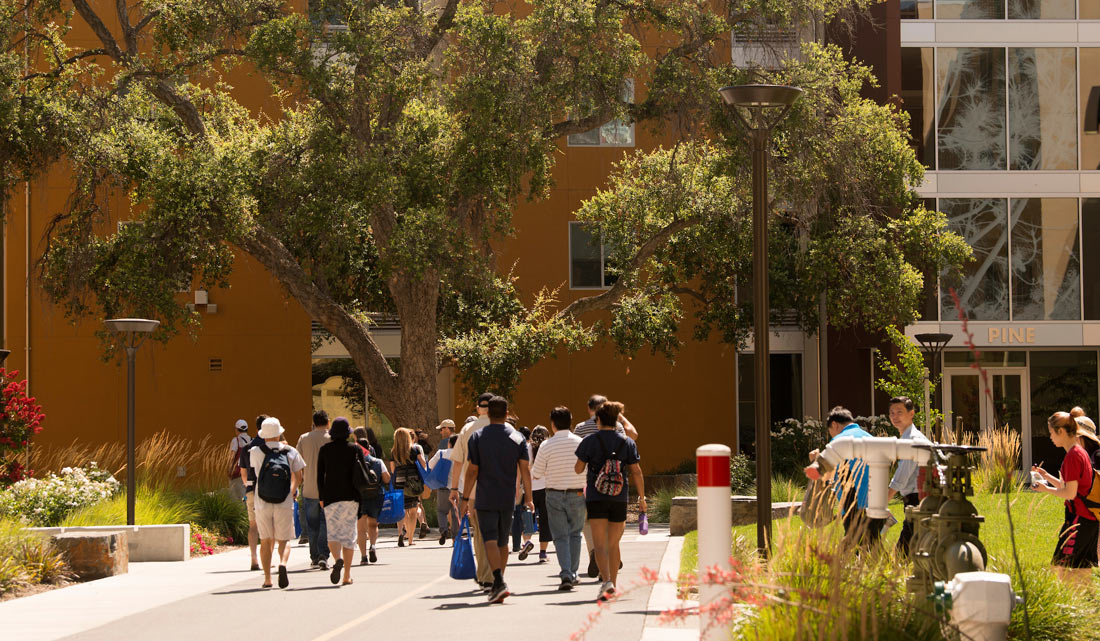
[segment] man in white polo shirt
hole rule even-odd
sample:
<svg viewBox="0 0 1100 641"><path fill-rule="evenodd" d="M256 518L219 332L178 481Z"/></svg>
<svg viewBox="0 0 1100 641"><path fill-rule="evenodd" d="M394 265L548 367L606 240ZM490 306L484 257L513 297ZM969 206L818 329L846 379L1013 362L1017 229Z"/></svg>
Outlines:
<svg viewBox="0 0 1100 641"><path fill-rule="evenodd" d="M546 481L546 506L550 530L555 543L555 549L560 568L560 591L569 591L579 583L578 571L579 567L582 535L586 517L584 489L586 485L586 475L574 472L577 460L576 451L582 440L570 431L572 415L568 407L558 406L553 409L550 414L552 436L540 445L532 473L534 478Z"/></svg>
<svg viewBox="0 0 1100 641"><path fill-rule="evenodd" d="M464 489L466 471L469 467L468 454L468 444L472 435L490 423L488 415L489 400L495 395L487 391L478 397L477 408L477 418L466 423L460 432L457 442L450 455L452 463L450 501L457 505ZM483 590L490 590L494 581L484 542L482 538L476 510L469 510L469 517L477 570L477 581ZM472 503L476 492L472 489L468 497Z"/></svg>

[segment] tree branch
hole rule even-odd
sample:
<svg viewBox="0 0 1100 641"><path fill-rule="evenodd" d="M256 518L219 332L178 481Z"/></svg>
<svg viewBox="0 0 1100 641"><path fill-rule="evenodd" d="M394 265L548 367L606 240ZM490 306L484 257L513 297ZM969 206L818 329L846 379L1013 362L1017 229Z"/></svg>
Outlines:
<svg viewBox="0 0 1100 641"><path fill-rule="evenodd" d="M117 60L121 59L123 54L118 45L117 41L95 11L89 5L88 0L73 0L73 5L77 11L93 31L104 46L109 55Z"/></svg>
<svg viewBox="0 0 1100 641"><path fill-rule="evenodd" d="M434 27L423 48L421 55L427 55L431 53L442 40L447 31L451 29L454 23L454 19L457 12L458 0L447 0L447 3L440 14Z"/></svg>
<svg viewBox="0 0 1100 641"><path fill-rule="evenodd" d="M317 287L292 254L279 239L265 229L257 226L251 234L238 243L241 248L260 262L287 290L303 307L311 317L319 322L348 349L349 354L365 377L369 389L380 398L393 398L397 388L396 376L387 363L384 356L364 325L354 318L337 302Z"/></svg>
<svg viewBox="0 0 1100 641"><path fill-rule="evenodd" d="M163 79L159 79L151 85L151 92L163 103L174 111L180 117L188 131L200 138L205 139L205 125L198 110L192 102L182 96Z"/></svg>
<svg viewBox="0 0 1100 641"><path fill-rule="evenodd" d="M126 0L116 0L116 11L123 33L124 40L126 44L127 52L131 56L137 54L137 41L136 32L130 22Z"/></svg>
<svg viewBox="0 0 1100 641"><path fill-rule="evenodd" d="M58 61L57 66L49 72L38 72L27 75L23 77L24 81L36 78L47 77L56 77L69 65L79 61L85 58L104 55L109 55L105 49L94 49L87 50L62 61Z"/></svg>
<svg viewBox="0 0 1100 641"><path fill-rule="evenodd" d="M571 303L560 311L559 315L576 317L592 311L609 309L627 293L629 287L625 278L619 278L611 288L600 294L579 299ZM648 259L677 233L698 223L700 219L692 217L673 221L660 230L641 246L630 263L627 271L634 272L640 269Z"/></svg>

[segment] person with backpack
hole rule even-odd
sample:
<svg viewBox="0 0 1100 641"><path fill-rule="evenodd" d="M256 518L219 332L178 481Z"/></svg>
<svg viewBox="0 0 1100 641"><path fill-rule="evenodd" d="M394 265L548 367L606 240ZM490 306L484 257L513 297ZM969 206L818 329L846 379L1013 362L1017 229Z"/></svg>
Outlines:
<svg viewBox="0 0 1100 641"><path fill-rule="evenodd" d="M395 488L403 490L404 498L405 517L402 523L398 524L399 531L398 546L403 548L407 537L409 546L414 546L419 506L422 494L426 488L420 475L417 463L426 468L426 462L421 448L415 441L416 437L413 431L407 428L398 428L394 434L394 444L391 450L390 472L393 477Z"/></svg>
<svg viewBox="0 0 1100 641"><path fill-rule="evenodd" d="M298 451L281 440L285 431L278 418L270 417L263 421L258 435L264 442L250 449L250 462L256 476L255 495L255 507L257 527L259 534L261 563L264 574L263 588L271 588L271 563L276 542L279 549L278 582L280 588L286 588L289 584L286 566L289 559L290 548L287 543L295 537L293 517L294 496L303 479L303 470L306 466Z"/></svg>
<svg viewBox="0 0 1100 641"><path fill-rule="evenodd" d="M352 584L351 571L357 537L357 526L360 498L358 486L362 483L365 490L365 481L358 478L366 470L362 447L350 441L351 433L349 421L341 416L332 421L329 431L330 442L320 448L317 461L317 474L320 504L325 514L328 542L335 561L329 579L334 585L341 581L341 569L343 573L342 585Z"/></svg>
<svg viewBox="0 0 1100 641"><path fill-rule="evenodd" d="M244 501L246 496L245 483L240 473L240 466L241 450L247 447L252 440L248 433L249 426L247 421L243 419L238 419L235 424L235 437L230 441L229 446L230 451L228 471L230 494L237 500Z"/></svg>
<svg viewBox="0 0 1100 641"><path fill-rule="evenodd" d="M622 403L608 401L600 406L595 414L598 430L583 439L576 452L575 472L579 474L587 470L586 505L587 515L591 528L595 555L600 575L603 579L597 601L605 602L617 594L617 578L620 565L620 540L624 531L629 497L627 477L628 472L639 496L639 510L646 512L643 475L638 463L640 459L634 439L616 432L617 421L624 408Z"/></svg>
<svg viewBox="0 0 1100 641"><path fill-rule="evenodd" d="M1073 568L1089 568L1097 565L1097 543L1100 532L1096 515L1088 507L1085 502L1093 486L1094 472L1087 453L1077 442L1079 431L1078 424L1068 412L1056 412L1048 420L1049 437L1053 444L1066 450L1059 477L1055 477L1039 466L1032 466L1032 472L1036 472L1050 485L1038 484L1032 487L1037 491L1050 494L1065 500L1065 519L1059 533L1057 545L1052 560L1052 564Z"/></svg>
<svg viewBox="0 0 1100 641"><path fill-rule="evenodd" d="M268 417L261 413L255 420L257 434L247 445L240 449L240 457L238 462L239 472L245 487L245 501L249 524L248 538L251 560L251 572L260 570L258 553L259 541L259 534L256 521L255 504L255 488L256 478L255 471L251 465L251 449L263 443L263 439L259 435L262 424Z"/></svg>
<svg viewBox="0 0 1100 641"><path fill-rule="evenodd" d="M377 563L376 545L378 537L378 518L382 512L384 501L384 486L389 484L391 477L386 468L385 462L371 453L368 439L360 438L358 443L363 453L366 486L360 489L357 529L357 537L361 554L360 565L368 565L368 563ZM368 538L370 546L368 553L367 544Z"/></svg>

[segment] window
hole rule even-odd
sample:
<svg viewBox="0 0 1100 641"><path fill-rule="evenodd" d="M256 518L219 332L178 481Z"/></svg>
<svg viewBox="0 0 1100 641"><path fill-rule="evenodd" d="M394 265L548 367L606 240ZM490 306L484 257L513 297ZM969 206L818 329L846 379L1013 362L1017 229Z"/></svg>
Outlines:
<svg viewBox="0 0 1100 641"><path fill-rule="evenodd" d="M569 222L570 285L571 289L611 288L617 277L610 272L608 249L600 239L596 237L580 222Z"/></svg>
<svg viewBox="0 0 1100 641"><path fill-rule="evenodd" d="M1025 48L943 47L936 50L936 100L938 120L937 134L938 168L945 170L1072 170L1077 168L1077 74L1076 49L1067 47ZM927 92L927 84L916 85L917 74L923 78L930 63L923 54L918 60L914 52L903 56L911 82L905 89L911 93ZM916 104L906 102L912 114ZM919 146L925 143L923 138L917 138Z"/></svg>
<svg viewBox="0 0 1100 641"><path fill-rule="evenodd" d="M770 401L771 421L773 425L789 418L804 420L802 390L803 381L802 364L802 354L773 354L769 357ZM737 358L738 412L739 452L755 457L755 362L753 353L738 353Z"/></svg>
<svg viewBox="0 0 1100 641"><path fill-rule="evenodd" d="M1056 411L1065 411L1076 405L1082 406L1088 415L1095 415L1098 400L1097 355L1096 350L1082 351L1045 351L1035 350L1030 352L1029 368L1032 450L1032 461L1036 463L1045 462L1044 467L1049 470L1057 470L1065 453L1061 448L1055 448L1048 437L1046 423L1048 417Z"/></svg>
<svg viewBox="0 0 1100 641"><path fill-rule="evenodd" d="M569 135L567 139L568 146L617 147L633 147L635 143L635 127L633 123L618 119L614 119L601 126L582 133ZM633 79L627 79L624 83L620 99L627 103L634 104L634 83Z"/></svg>
<svg viewBox="0 0 1100 641"><path fill-rule="evenodd" d="M1082 248L1082 277L1083 281L1091 284L1100 283L1100 198L1088 198L1082 200L1081 224ZM1094 285L1083 289L1083 311L1085 320L1100 320L1100 288Z"/></svg>
<svg viewBox="0 0 1100 641"><path fill-rule="evenodd" d="M1080 320L1082 304L1082 270L1080 246L1082 232L1088 249L1090 236L1100 236L1100 227L1085 215L1085 226L1081 228L1077 198L978 198L974 199L940 199L939 208L947 215L950 229L962 235L973 250L974 261L965 265L961 281L941 283L941 321L952 321L957 319L957 309L947 288L954 287L968 318L979 321L1038 320ZM1085 293L1085 307L1100 306L1091 293ZM1097 266L1086 265L1097 272ZM1086 200L1085 211L1090 210Z"/></svg>
<svg viewBox="0 0 1100 641"><path fill-rule="evenodd" d="M935 83L933 59L934 55L934 48L907 48L901 48L902 65L901 70L901 95L903 107L910 117L910 133L919 159L926 167L935 168L934 118L935 114Z"/></svg>
<svg viewBox="0 0 1100 641"><path fill-rule="evenodd" d="M1081 170L1100 170L1100 118L1100 48L1084 48L1080 50L1080 61L1079 65L1080 75L1079 108L1081 116ZM1100 0L1092 0L1099 8ZM1100 19L1100 10L1095 17ZM1082 13L1084 8L1084 2L1082 2Z"/></svg>
<svg viewBox="0 0 1100 641"><path fill-rule="evenodd" d="M1071 20L1075 18L1075 0L935 0L935 18L942 20L988 20L1009 19L1036 20L1044 19ZM932 0L901 0L901 18L932 20ZM1099 0L1081 0L1082 19L1087 19L1086 14L1091 12L1086 6Z"/></svg>

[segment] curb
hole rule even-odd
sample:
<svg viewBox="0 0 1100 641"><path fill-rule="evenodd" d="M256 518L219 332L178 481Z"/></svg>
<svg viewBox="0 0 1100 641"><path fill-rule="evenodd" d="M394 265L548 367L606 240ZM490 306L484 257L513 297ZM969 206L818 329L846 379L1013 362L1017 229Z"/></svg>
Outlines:
<svg viewBox="0 0 1100 641"><path fill-rule="evenodd" d="M695 641L699 640L698 616L690 616L680 621L662 624L660 620L662 612L682 607L692 607L697 605L696 601L682 600L678 597L677 581L680 571L680 557L684 542L683 536L670 536L658 572L658 582L653 586L647 605L647 613L640 641Z"/></svg>

